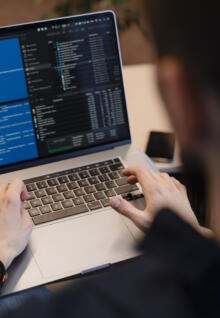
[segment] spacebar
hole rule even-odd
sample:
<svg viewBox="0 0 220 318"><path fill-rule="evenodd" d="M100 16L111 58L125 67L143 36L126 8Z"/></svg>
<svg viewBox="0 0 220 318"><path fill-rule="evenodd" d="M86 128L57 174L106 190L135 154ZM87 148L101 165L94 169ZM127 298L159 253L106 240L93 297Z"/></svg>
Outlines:
<svg viewBox="0 0 220 318"><path fill-rule="evenodd" d="M59 211L46 214L37 216L33 218L33 221L35 225L37 225L48 222L71 216L89 211L89 210L85 204L83 204L74 207Z"/></svg>

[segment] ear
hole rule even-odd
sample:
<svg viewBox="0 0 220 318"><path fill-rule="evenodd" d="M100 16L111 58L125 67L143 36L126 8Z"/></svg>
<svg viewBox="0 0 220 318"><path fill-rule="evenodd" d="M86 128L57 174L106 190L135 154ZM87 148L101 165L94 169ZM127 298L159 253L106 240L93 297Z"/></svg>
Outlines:
<svg viewBox="0 0 220 318"><path fill-rule="evenodd" d="M171 57L165 57L159 61L157 67L159 87L164 100L173 125L175 129L178 139L182 148L187 148L194 139L197 133L200 129L201 119L201 115L199 111L198 103L199 99L199 94L194 86L192 81L183 66L178 60Z"/></svg>

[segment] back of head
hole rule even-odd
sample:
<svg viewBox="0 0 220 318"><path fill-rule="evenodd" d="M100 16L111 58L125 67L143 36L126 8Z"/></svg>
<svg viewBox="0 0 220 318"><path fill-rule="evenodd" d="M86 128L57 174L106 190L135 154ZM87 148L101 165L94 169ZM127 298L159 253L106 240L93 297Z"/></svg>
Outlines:
<svg viewBox="0 0 220 318"><path fill-rule="evenodd" d="M147 0L147 12L152 28L153 35L159 57L168 56L172 56L181 60L181 61L198 83L214 91L220 96L220 47L219 43L220 19L220 1L194 0Z"/></svg>
<svg viewBox="0 0 220 318"><path fill-rule="evenodd" d="M147 17L150 23L159 61L166 57L171 57L178 61L183 67L192 86L201 94L205 101L208 100L203 109L202 103L195 103L195 107L203 118L203 123L200 128L201 133L194 132L196 136L193 136L185 149L185 159L186 169L189 173L189 182L193 187L194 191L197 192L200 198L204 199L206 191L205 185L207 185L206 178L211 168L219 166L220 150L219 152L220 136L220 40L219 36L220 26L220 2L215 0L214 1L200 0L146 0L146 9ZM210 149L212 149L213 157L217 156L216 164L208 165L206 159L210 157ZM210 107L212 104L211 95L215 100L214 107ZM195 139L200 145L194 143ZM207 111L209 114L209 120L207 117ZM176 107L178 112L178 101ZM220 176L220 169L217 175Z"/></svg>

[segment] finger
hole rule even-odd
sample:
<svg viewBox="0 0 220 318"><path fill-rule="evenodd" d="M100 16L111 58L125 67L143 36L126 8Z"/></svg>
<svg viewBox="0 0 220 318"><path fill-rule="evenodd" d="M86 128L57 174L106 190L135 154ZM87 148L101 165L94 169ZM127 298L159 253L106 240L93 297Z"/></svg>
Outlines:
<svg viewBox="0 0 220 318"><path fill-rule="evenodd" d="M131 184L134 184L138 182L137 178L134 176L131 176L127 177L127 182Z"/></svg>
<svg viewBox="0 0 220 318"><path fill-rule="evenodd" d="M130 167L124 170L124 175L129 176L134 176L140 184L145 194L146 196L151 189L155 186L155 178L153 178L151 173L150 172L151 170L144 167L138 166L134 166L136 167Z"/></svg>
<svg viewBox="0 0 220 318"><path fill-rule="evenodd" d="M29 226L31 230L32 229L32 225L33 225L31 218L27 210L23 209L22 208L22 212L21 216L23 220L23 222L28 228Z"/></svg>
<svg viewBox="0 0 220 318"><path fill-rule="evenodd" d="M3 195L4 195L8 188L8 184L6 183L1 183L0 186L0 197L1 199Z"/></svg>
<svg viewBox="0 0 220 318"><path fill-rule="evenodd" d="M120 197L115 197L110 199L110 204L113 209L119 213L129 218L129 219L133 221L136 226L143 231L146 231L147 227L148 229L151 223L151 219L150 216L146 214L146 212L136 209L135 207L125 200Z"/></svg>
<svg viewBox="0 0 220 318"><path fill-rule="evenodd" d="M24 185L24 189L21 194L21 200L24 201L28 199L29 197L29 196L25 183Z"/></svg>
<svg viewBox="0 0 220 318"><path fill-rule="evenodd" d="M160 182L164 185L168 185L173 187L177 187L176 186L173 182L172 178L168 175L170 174L164 173L159 173Z"/></svg>
<svg viewBox="0 0 220 318"><path fill-rule="evenodd" d="M22 194L23 192L25 197L26 195L25 193L26 189L24 184L21 180L17 179L13 179L11 183L9 184L8 189L4 197L4 202L5 200L6 207L5 212L6 210L8 214L9 211L19 211L20 213L22 212L21 208L22 208L21 200Z"/></svg>
<svg viewBox="0 0 220 318"><path fill-rule="evenodd" d="M187 191L186 187L182 184L176 179L173 177L172 176L172 180L175 185L180 192L186 195L187 195Z"/></svg>
<svg viewBox="0 0 220 318"><path fill-rule="evenodd" d="M28 197L28 193L26 187L23 182L19 179L13 179L9 186L8 187L8 193L14 197L18 199L19 197L22 200L26 200Z"/></svg>

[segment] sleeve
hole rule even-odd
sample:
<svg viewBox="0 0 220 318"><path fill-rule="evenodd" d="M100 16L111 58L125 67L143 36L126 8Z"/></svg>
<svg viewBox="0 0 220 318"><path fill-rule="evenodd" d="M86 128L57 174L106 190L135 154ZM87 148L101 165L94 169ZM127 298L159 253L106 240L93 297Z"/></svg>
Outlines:
<svg viewBox="0 0 220 318"><path fill-rule="evenodd" d="M118 264L106 273L96 275L88 279L83 279L68 289L54 296L48 301L40 301L33 299L16 311L7 312L5 316L0 316L2 318L20 318L39 317L43 318L68 317L80 318L89 317L115 318L128 317L150 318L161 317L177 318L216 317L220 316L219 302L216 296L216 290L220 284L219 270L220 264L219 247L215 243L204 238L172 212L168 210L163 210L157 216L141 247L143 255L135 259ZM216 316L212 315L207 311L210 307L215 309Z"/></svg>
<svg viewBox="0 0 220 318"><path fill-rule="evenodd" d="M177 268L181 268L185 274L190 274L195 275L196 272L199 276L200 271L208 270L210 263L214 263L219 262L220 250L218 244L212 240L204 237L187 223L173 212L167 209L166 209L159 212L140 248L144 250L147 253L156 256Z"/></svg>

